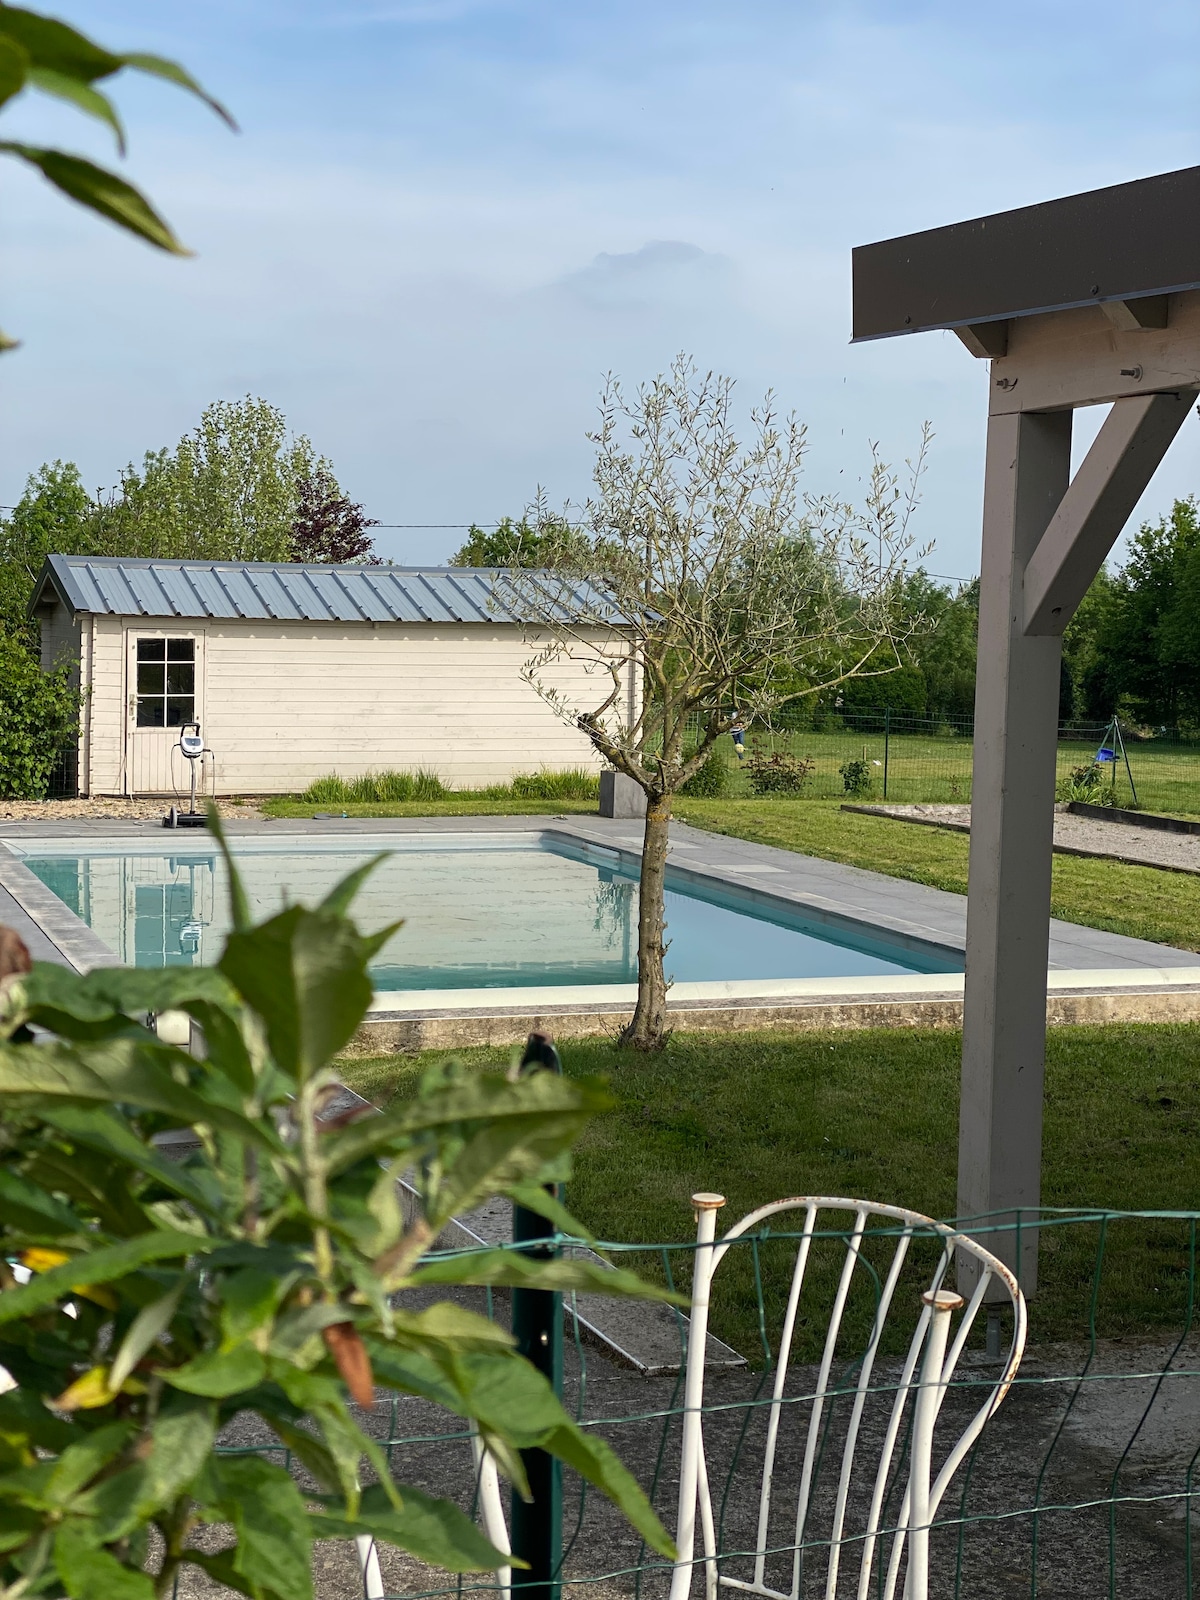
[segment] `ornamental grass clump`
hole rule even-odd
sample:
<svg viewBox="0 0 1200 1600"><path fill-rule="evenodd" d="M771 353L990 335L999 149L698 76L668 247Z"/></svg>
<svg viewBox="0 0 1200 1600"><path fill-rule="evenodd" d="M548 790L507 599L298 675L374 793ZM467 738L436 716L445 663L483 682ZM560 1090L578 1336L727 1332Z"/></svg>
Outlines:
<svg viewBox="0 0 1200 1600"><path fill-rule="evenodd" d="M429 1286L467 1283L655 1295L630 1273L498 1250L429 1258L428 1249L450 1217L503 1194L546 1217L550 1229L584 1233L547 1188L568 1175L570 1144L608 1100L601 1086L548 1073L465 1076L450 1064L426 1072L416 1098L382 1114L321 1120L337 1079L333 1058L351 1040L373 993L368 963L396 928L363 935L346 913L376 859L352 873L312 910L294 904L255 927L229 853L233 930L216 968L70 970L29 962L15 939L0 940L0 1362L16 1385L0 1397L0 1595L138 1600L171 1595L184 1566L255 1600L312 1600L312 1541L366 1535L450 1572L491 1570L508 1563L460 1509L394 1480L386 1453L349 1408L394 1395L421 1396L474 1425L500 1468L525 1492L521 1449L548 1449L616 1503L651 1547L670 1556L672 1545L633 1478L603 1441L579 1428L503 1328L450 1302L425 1305ZM239 1412L253 1413L318 1487L301 1489L283 1465L264 1455L215 1453L217 1434ZM185 1012L204 1032L203 1061L159 1039L144 1018L167 1010ZM182 1126L194 1130L200 1146L181 1161L166 1159L153 1136ZM237 1540L215 1554L192 1547L192 1532L204 1523L231 1523ZM418 1203L406 1221L396 1179L414 1173Z"/></svg>

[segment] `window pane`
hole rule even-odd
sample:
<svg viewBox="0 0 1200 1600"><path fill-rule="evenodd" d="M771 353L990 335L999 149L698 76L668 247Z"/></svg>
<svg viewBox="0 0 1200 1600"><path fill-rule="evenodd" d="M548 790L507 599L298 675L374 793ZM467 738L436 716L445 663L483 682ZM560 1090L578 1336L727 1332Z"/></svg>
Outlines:
<svg viewBox="0 0 1200 1600"><path fill-rule="evenodd" d="M137 723L138 727L149 726L160 727L164 725L164 700L160 697L139 699L137 711Z"/></svg>
<svg viewBox="0 0 1200 1600"><path fill-rule="evenodd" d="M167 660L181 662L192 662L194 658L194 639L171 639L166 641Z"/></svg>
<svg viewBox="0 0 1200 1600"><path fill-rule="evenodd" d="M138 639L138 662L149 661L163 661L165 657L165 641L161 639Z"/></svg>
<svg viewBox="0 0 1200 1600"><path fill-rule="evenodd" d="M166 690L167 694L192 695L194 691L194 665L190 662L169 662L166 667Z"/></svg>
<svg viewBox="0 0 1200 1600"><path fill-rule="evenodd" d="M165 678L166 668L164 663L146 662L139 661L137 672L137 690L140 695L164 694L165 690Z"/></svg>
<svg viewBox="0 0 1200 1600"><path fill-rule="evenodd" d="M174 696L168 698L166 702L167 713L166 718L166 726L177 727L194 720L193 711L193 698L189 696Z"/></svg>

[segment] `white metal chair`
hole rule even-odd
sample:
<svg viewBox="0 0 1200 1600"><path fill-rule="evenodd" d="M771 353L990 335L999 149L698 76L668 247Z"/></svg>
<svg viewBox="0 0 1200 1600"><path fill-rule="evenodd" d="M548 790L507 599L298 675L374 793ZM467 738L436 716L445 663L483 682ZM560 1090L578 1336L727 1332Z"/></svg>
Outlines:
<svg viewBox="0 0 1200 1600"><path fill-rule="evenodd" d="M478 1511L486 1535L496 1549L509 1553L511 1549L510 1538L495 1460L482 1443L476 1425L471 1422L471 1442L476 1476ZM384 1600L386 1593L374 1538L368 1535L358 1535L355 1541L362 1579L364 1600ZM503 1566L496 1573L495 1582L501 1600L509 1600L511 1593L511 1567Z"/></svg>
<svg viewBox="0 0 1200 1600"><path fill-rule="evenodd" d="M721 1195L693 1195L698 1227L687 1357L675 1565L669 1600L688 1600L697 1565L705 1571L705 1600L716 1600L718 1584L774 1600L800 1600L804 1591L835 1600L841 1567L857 1557L858 1573L840 1592L867 1600L878 1547L890 1543L881 1596L894 1600L907 1544L904 1600L927 1600L929 1584L929 1529L951 1480L1013 1381L1025 1346L1025 1300L1009 1268L977 1242L923 1215L897 1207L838 1197L785 1198L750 1212L716 1242L716 1212L726 1203ZM770 1232L764 1225L789 1213L801 1213L794 1231L796 1253L766 1416L756 1540L737 1554L754 1562L752 1579L732 1577L719 1568L733 1553L719 1549L704 1442L705 1351L712 1277L737 1239ZM1012 1338L1001 1372L986 1386L983 1401L943 1452L934 1476L934 1431L947 1390L979 1310L998 1301L1012 1307ZM792 1348L814 1243L833 1235L845 1250L812 1394L786 1395ZM871 1386L877 1352L910 1246L917 1236L935 1240L939 1252L898 1380ZM781 1429L795 1416L805 1433L792 1541L771 1546L768 1534ZM837 1345L856 1271L876 1274L875 1311L852 1385L831 1383ZM827 1411L839 1400L850 1400L832 1505L815 1506L815 1465L829 1438ZM888 1407L881 1448L869 1450L874 1473L868 1502L862 1488L857 1496L860 1527L846 1525L852 1490L872 1464L857 1465L867 1398ZM945 1284L955 1258L970 1258L974 1284L968 1304ZM786 1589L767 1583L767 1561L791 1554L791 1583ZM816 1587L804 1583L805 1551L817 1556L826 1551L824 1573L817 1560ZM907 1481L903 1490L905 1412L913 1396L908 1438ZM891 1252L886 1268L869 1265L863 1248L869 1239L871 1256ZM851 1213L850 1225L832 1219L820 1228L821 1213ZM698 1510L704 1554L694 1559ZM898 1511L885 1516L885 1504L899 1498ZM958 1310L963 1312L951 1342L951 1323Z"/></svg>

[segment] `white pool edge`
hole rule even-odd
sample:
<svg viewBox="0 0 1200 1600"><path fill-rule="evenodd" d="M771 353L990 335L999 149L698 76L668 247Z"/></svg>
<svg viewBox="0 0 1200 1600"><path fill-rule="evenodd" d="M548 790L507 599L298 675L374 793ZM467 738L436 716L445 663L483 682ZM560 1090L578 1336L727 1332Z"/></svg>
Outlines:
<svg viewBox="0 0 1200 1600"><path fill-rule="evenodd" d="M963 973L874 975L834 978L677 982L668 989L668 1005L748 1004L884 998L915 1000L931 997L961 999L964 987ZM633 1005L637 995L637 984L629 984L389 991L377 991L371 1002L368 1015L418 1015L467 1010L473 1012L538 1011ZM1046 978L1049 994L1066 991L1111 992L1200 988L1200 965L1193 967L1154 968L1052 969Z"/></svg>

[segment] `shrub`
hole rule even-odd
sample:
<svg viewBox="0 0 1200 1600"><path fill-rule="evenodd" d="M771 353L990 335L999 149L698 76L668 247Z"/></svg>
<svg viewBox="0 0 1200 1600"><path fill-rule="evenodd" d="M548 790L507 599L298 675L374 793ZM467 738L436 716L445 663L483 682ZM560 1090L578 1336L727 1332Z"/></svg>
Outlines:
<svg viewBox="0 0 1200 1600"><path fill-rule="evenodd" d="M148 1600L173 1593L182 1567L198 1568L205 1586L268 1600L313 1600L311 1553L314 1539L372 1537L451 1572L492 1570L508 1562L457 1506L394 1482L390 1458L350 1409L413 1395L434 1399L477 1428L495 1458L519 1470L518 1448L549 1449L619 1506L641 1537L669 1558L673 1549L642 1491L605 1442L580 1428L501 1328L456 1302L427 1305L428 1286L477 1284L661 1295L624 1271L491 1249L431 1260L426 1253L449 1218L497 1196L538 1201L551 1230L583 1231L543 1187L569 1176L569 1145L590 1116L610 1103L601 1087L548 1072L468 1075L451 1062L425 1072L416 1100L360 1120L321 1119L337 1080L335 1057L354 1035L373 992L369 963L395 929L364 936L344 912L365 872L358 868L314 910L293 904L255 928L229 854L233 929L217 968L97 969L85 975L10 951L0 973L0 1179L0 1361L17 1386L0 1395L0 1467L3 1483L0 1594ZM156 1037L146 1016L181 1009L204 1029L204 1060ZM215 1452L219 1432L241 1412L266 1432L264 1452ZM218 1553L188 1546L194 1525L232 1522L237 1539ZM197 1130L196 1148L179 1160L164 1159L153 1136L180 1126ZM409 1169L419 1189L411 1215L399 1203L395 1179ZM276 1458L287 1452L306 1471L303 1487Z"/></svg>
<svg viewBox="0 0 1200 1600"><path fill-rule="evenodd" d="M305 802L325 804L363 803L369 804L410 801L426 801L446 798L450 792L437 774L426 769L420 769L415 772L389 770L365 773L347 782L333 773L314 781L300 798Z"/></svg>
<svg viewBox="0 0 1200 1600"><path fill-rule="evenodd" d="M784 754L765 755L756 753L746 762L746 769L753 792L757 795L783 794L797 796L803 794L817 765L813 757L800 758Z"/></svg>
<svg viewBox="0 0 1200 1600"><path fill-rule="evenodd" d="M51 775L60 757L78 738L80 696L69 682L70 670L66 664L45 673L34 655L17 639L0 634L0 799L44 799Z"/></svg>
<svg viewBox="0 0 1200 1600"><path fill-rule="evenodd" d="M727 792L729 781L729 767L722 753L714 747L709 750L700 768L679 788L679 793L690 798L718 798Z"/></svg>
<svg viewBox="0 0 1200 1600"><path fill-rule="evenodd" d="M872 787L872 776L871 763L864 758L847 760L838 769L843 779L845 794L853 796L862 796L870 794Z"/></svg>
<svg viewBox="0 0 1200 1600"><path fill-rule="evenodd" d="M554 771L544 769L536 773L515 775L508 786L499 786L504 792L496 797L523 800L580 800L599 799L599 775L579 768Z"/></svg>
<svg viewBox="0 0 1200 1600"><path fill-rule="evenodd" d="M1056 785L1056 800L1063 802L1079 801L1102 807L1115 808L1121 805L1116 793L1115 767L1092 762L1071 769L1070 773Z"/></svg>

